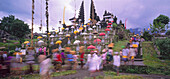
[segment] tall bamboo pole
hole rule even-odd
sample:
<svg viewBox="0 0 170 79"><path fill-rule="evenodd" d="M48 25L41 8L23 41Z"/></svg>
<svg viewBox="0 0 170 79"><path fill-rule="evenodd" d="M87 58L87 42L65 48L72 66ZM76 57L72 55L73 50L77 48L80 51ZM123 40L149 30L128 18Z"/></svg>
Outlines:
<svg viewBox="0 0 170 79"><path fill-rule="evenodd" d="M32 0L32 23L31 36L31 47L33 47L33 28L34 16L34 0Z"/></svg>
<svg viewBox="0 0 170 79"><path fill-rule="evenodd" d="M48 29L49 24L49 20L47 19L49 19L48 6L48 1L50 0L46 0L46 20L47 32L47 51L49 55L49 37L48 32L49 34L49 27Z"/></svg>

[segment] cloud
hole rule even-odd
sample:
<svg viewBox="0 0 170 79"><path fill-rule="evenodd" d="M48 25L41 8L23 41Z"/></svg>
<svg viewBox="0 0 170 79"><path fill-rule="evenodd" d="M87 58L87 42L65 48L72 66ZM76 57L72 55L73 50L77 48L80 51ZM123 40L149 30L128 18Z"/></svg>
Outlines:
<svg viewBox="0 0 170 79"><path fill-rule="evenodd" d="M129 19L127 21L127 28L134 28L138 27L141 28L145 28L149 27L149 23L152 23L153 20L161 14L163 14L170 17L170 4L169 6L170 0L93 0L94 2L95 8L97 13L100 17L101 20L103 17L104 11L107 10L110 12L111 12L118 17L118 23L119 21L120 20L125 21L125 19ZM64 6L66 6L65 13L65 20L66 24L71 24L70 20L68 19L73 17L75 13L75 8L76 10L76 14L78 17L79 10L82 0L49 0L49 25L50 31L52 27L58 28L60 19L62 22L63 20L63 14ZM6 16L12 14L16 16L18 18L26 22L30 25L31 23L31 15L32 5L31 0L17 0L17 3L16 0L2 0L0 4L0 18L2 18L2 16ZM40 24L41 14L41 0L35 0L35 4L34 27L37 28L33 30L39 32L40 32L38 28ZM91 0L84 0L85 10L85 22L88 22L88 20L90 16L90 5ZM46 26L45 7L45 0L42 0L42 16L44 29L45 31Z"/></svg>

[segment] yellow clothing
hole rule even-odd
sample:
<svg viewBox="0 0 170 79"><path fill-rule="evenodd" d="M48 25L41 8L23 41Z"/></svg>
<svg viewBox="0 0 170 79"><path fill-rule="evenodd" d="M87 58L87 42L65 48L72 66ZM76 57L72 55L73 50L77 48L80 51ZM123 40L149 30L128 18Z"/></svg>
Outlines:
<svg viewBox="0 0 170 79"><path fill-rule="evenodd" d="M121 56L124 58L129 58L126 56Z"/></svg>
<svg viewBox="0 0 170 79"><path fill-rule="evenodd" d="M134 56L131 56L131 60L135 59L134 58Z"/></svg>

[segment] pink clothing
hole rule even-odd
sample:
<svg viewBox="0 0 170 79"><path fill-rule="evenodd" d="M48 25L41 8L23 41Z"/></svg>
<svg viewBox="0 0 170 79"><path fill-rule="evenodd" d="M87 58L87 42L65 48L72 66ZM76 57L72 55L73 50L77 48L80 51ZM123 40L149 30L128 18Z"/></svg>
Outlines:
<svg viewBox="0 0 170 79"><path fill-rule="evenodd" d="M107 53L105 53L101 55L102 60L106 60L106 57Z"/></svg>
<svg viewBox="0 0 170 79"><path fill-rule="evenodd" d="M46 55L46 47L44 47L44 55Z"/></svg>
<svg viewBox="0 0 170 79"><path fill-rule="evenodd" d="M78 57L78 55L73 55L74 62L75 61L77 61Z"/></svg>

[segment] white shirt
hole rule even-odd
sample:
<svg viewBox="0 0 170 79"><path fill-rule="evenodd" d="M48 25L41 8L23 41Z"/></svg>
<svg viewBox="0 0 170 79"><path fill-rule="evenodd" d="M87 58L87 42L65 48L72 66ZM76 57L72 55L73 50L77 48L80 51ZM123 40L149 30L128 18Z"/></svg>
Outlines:
<svg viewBox="0 0 170 79"><path fill-rule="evenodd" d="M120 56L118 55L117 55L113 56L114 61L113 64L113 65L118 66L120 66Z"/></svg>
<svg viewBox="0 0 170 79"><path fill-rule="evenodd" d="M6 58L7 56L7 54L3 54L3 58Z"/></svg>
<svg viewBox="0 0 170 79"><path fill-rule="evenodd" d="M16 58L20 58L20 56L17 52L16 57Z"/></svg>

